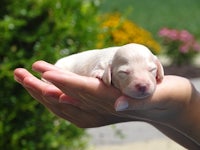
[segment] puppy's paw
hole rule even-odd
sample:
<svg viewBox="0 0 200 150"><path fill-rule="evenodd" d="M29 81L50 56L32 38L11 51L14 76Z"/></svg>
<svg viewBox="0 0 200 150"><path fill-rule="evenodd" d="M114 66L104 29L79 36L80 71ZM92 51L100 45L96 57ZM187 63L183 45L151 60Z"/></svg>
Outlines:
<svg viewBox="0 0 200 150"><path fill-rule="evenodd" d="M109 71L104 71L106 70L97 69L99 70L94 70L91 74L91 76L99 79L103 81L105 85L110 86L111 84L111 75Z"/></svg>
<svg viewBox="0 0 200 150"><path fill-rule="evenodd" d="M92 71L91 76L97 78L101 80L103 79L104 70L99 70L101 69Z"/></svg>

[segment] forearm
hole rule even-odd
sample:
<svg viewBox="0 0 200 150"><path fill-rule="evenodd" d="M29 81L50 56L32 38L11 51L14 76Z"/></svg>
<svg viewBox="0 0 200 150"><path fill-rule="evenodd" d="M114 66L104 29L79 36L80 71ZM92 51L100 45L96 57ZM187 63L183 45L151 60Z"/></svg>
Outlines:
<svg viewBox="0 0 200 150"><path fill-rule="evenodd" d="M186 102L185 108L180 114L176 119L170 121L169 124L172 128L174 128L179 131L183 134L189 138L190 138L200 146L200 94L193 86L192 88L192 92L190 100L187 104Z"/></svg>
<svg viewBox="0 0 200 150"><path fill-rule="evenodd" d="M169 137L169 138L173 140L184 147L188 149L199 150L199 144L196 143L196 142L189 138L184 135L180 132L175 129L168 126L166 126L162 124L157 123L153 122L155 123L149 123L151 124L159 130L164 134Z"/></svg>

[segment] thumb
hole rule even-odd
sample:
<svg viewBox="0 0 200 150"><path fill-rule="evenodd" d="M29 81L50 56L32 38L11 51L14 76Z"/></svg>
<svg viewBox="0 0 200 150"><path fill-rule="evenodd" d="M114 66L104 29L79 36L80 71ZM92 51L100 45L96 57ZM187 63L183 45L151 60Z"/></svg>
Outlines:
<svg viewBox="0 0 200 150"><path fill-rule="evenodd" d="M133 110L142 110L146 108L146 106L148 99L133 99L126 96L120 96L115 102L114 107L116 111L120 111Z"/></svg>

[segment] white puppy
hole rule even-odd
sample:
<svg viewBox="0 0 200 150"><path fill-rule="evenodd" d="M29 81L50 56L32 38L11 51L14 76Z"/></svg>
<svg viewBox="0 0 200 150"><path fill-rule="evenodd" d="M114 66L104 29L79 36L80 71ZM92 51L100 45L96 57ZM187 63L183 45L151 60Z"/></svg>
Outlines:
<svg viewBox="0 0 200 150"><path fill-rule="evenodd" d="M145 98L151 95L155 90L156 84L162 81L164 74L163 68L156 56L154 56L148 48L142 45L133 43L129 44L119 47L112 47L99 50L92 50L83 52L66 57L60 59L56 62L55 66L56 66L65 70L71 71L80 75L96 77L102 79L106 85L112 85L120 90L125 95L129 96L133 98L140 99Z"/></svg>

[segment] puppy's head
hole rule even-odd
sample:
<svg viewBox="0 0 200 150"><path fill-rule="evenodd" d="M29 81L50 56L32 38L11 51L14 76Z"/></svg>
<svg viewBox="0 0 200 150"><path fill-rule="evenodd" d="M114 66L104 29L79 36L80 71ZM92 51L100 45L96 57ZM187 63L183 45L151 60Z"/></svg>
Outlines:
<svg viewBox="0 0 200 150"><path fill-rule="evenodd" d="M138 44L128 44L119 48L114 56L110 66L105 72L104 80L106 76L107 79L107 84L111 83L117 88L121 90L123 94L131 97L134 98L140 99L145 98L149 96L155 91L156 85L156 84L161 82L164 76L164 73L163 68L161 64L155 55L152 54L150 50L146 47L142 45Z"/></svg>

